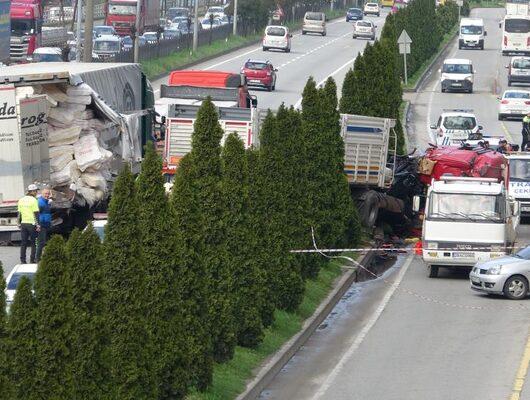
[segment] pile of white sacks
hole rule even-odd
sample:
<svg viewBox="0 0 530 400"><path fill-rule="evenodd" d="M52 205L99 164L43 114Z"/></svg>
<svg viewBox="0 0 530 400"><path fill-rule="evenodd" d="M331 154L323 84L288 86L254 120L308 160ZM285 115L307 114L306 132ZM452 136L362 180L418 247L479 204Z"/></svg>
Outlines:
<svg viewBox="0 0 530 400"><path fill-rule="evenodd" d="M76 193L75 200L78 204L91 206L106 197L107 183L111 178L109 164L112 158L112 153L102 147L99 141L99 134L105 127L105 123L96 117L94 111L90 107L92 100L91 94L92 90L85 84L63 87L55 85L43 85L40 93L47 94L51 105L48 115L48 138L50 161L50 184L55 189L61 191L61 188L68 188Z"/></svg>

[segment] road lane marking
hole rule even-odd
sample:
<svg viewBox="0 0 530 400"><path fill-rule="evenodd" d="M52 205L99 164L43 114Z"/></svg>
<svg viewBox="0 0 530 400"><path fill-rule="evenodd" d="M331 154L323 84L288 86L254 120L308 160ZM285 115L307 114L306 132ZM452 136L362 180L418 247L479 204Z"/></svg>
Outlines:
<svg viewBox="0 0 530 400"><path fill-rule="evenodd" d="M312 398L312 400L317 400L322 398L350 359L360 346L371 329L375 324L386 307L394 293L400 284L411 263L414 258L414 255L410 255L401 269L394 283L385 295L377 309L368 322L357 336L353 343L343 355L326 379Z"/></svg>
<svg viewBox="0 0 530 400"><path fill-rule="evenodd" d="M523 389L525 384L525 380L528 372L530 361L530 331L529 333L523 354L518 370L514 382L511 395L509 399L512 400L519 400Z"/></svg>

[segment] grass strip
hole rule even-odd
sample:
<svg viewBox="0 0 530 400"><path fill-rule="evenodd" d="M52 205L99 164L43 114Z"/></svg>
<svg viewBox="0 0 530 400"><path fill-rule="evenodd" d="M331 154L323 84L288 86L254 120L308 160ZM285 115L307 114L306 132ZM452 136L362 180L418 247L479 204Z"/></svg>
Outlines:
<svg viewBox="0 0 530 400"><path fill-rule="evenodd" d="M232 400L245 390L247 380L253 376L253 371L268 357L280 349L284 343L301 330L304 321L314 313L316 309L329 293L335 280L341 275L341 266L344 262L333 261L323 265L316 280L307 280L303 302L296 312L289 313L284 311L276 311L274 324L266 330L263 342L255 349L237 347L233 359L227 363L215 365L212 386L205 392L201 393L195 392L187 396L187 400Z"/></svg>
<svg viewBox="0 0 530 400"><path fill-rule="evenodd" d="M433 60L437 58L444 49L447 43L453 39L455 35L458 31L459 25L455 25L451 31L445 34L443 39L439 46L437 51L428 59L424 62L421 66L408 80L407 85L402 84L403 89L413 89L418 81L429 67Z"/></svg>
<svg viewBox="0 0 530 400"><path fill-rule="evenodd" d="M262 37L262 33L246 36L231 36L226 39L222 39L212 42L211 44L198 47L197 52L193 53L187 48L175 52L167 56L146 60L140 62L144 72L149 79L153 79L169 72L180 68L191 63L198 62L236 48L254 43ZM328 10L326 14L329 20L345 15L343 10ZM296 22L290 22L286 24L291 30L298 29L302 24L301 20Z"/></svg>

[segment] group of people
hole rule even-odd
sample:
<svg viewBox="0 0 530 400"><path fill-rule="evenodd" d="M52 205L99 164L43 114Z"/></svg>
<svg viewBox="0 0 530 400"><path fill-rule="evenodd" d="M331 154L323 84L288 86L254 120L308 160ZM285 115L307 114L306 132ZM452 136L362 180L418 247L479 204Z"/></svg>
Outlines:
<svg viewBox="0 0 530 400"><path fill-rule="evenodd" d="M23 265L27 263L27 248L29 243L30 249L30 263L39 263L42 253L47 240L52 221L51 210L51 190L48 188L44 188L39 192L38 186L34 184L30 184L27 189L27 194L20 199L17 206L18 212L18 222L21 234L20 261Z"/></svg>

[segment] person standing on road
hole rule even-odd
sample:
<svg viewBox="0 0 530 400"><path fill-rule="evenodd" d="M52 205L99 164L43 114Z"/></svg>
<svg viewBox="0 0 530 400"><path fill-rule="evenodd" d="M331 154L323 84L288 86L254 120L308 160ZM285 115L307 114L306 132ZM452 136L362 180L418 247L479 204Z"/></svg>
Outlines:
<svg viewBox="0 0 530 400"><path fill-rule="evenodd" d="M39 262L42 254L43 249L47 241L49 229L51 228L51 223L52 219L51 212L51 193L50 189L46 188L41 191L41 195L38 197L39 215L39 223L40 229L38 233L37 241L36 256L36 261Z"/></svg>
<svg viewBox="0 0 530 400"><path fill-rule="evenodd" d="M522 129L522 140L521 151L526 151L526 147L530 142L530 113L529 113L523 118Z"/></svg>
<svg viewBox="0 0 530 400"><path fill-rule="evenodd" d="M18 202L18 221L21 233L21 241L20 260L22 264L26 264L26 253L28 241L30 242L31 249L30 258L30 263L35 263L36 240L36 236L39 229L38 220L39 222L39 209L38 202L36 198L38 187L34 184L30 184L27 189L27 195L21 198Z"/></svg>

